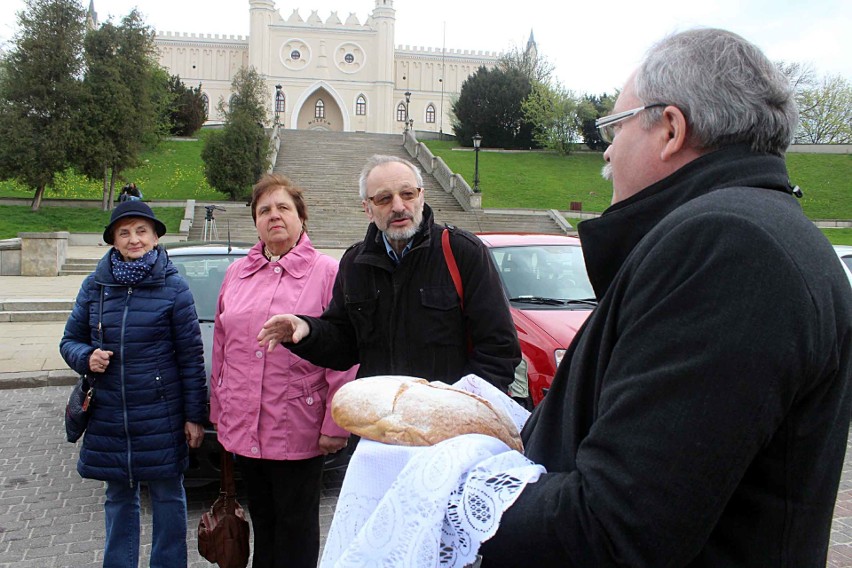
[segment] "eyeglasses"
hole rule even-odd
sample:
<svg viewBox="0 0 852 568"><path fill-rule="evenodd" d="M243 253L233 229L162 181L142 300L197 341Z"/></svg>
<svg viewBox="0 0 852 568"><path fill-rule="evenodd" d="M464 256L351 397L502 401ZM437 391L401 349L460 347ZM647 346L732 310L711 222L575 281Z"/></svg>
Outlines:
<svg viewBox="0 0 852 568"><path fill-rule="evenodd" d="M395 195L399 196L403 202L412 201L420 195L422 188L418 187L416 188L409 188L403 189L398 192L382 191L371 197L367 197L367 199L377 206L388 206L393 200Z"/></svg>
<svg viewBox="0 0 852 568"><path fill-rule="evenodd" d="M664 103L655 103L603 117L595 121L595 126L599 131L602 139L606 142L611 144L618 130L618 124L634 116L647 109L659 107L669 106Z"/></svg>

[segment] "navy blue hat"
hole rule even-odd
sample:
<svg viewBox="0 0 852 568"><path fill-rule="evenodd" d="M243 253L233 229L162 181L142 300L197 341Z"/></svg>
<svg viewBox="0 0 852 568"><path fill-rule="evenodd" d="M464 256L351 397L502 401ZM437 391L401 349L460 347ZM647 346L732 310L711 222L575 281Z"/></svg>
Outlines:
<svg viewBox="0 0 852 568"><path fill-rule="evenodd" d="M124 218L135 217L147 218L153 222L158 237L162 237L166 232L166 226L154 216L152 209L145 203L141 201L125 201L118 204L113 210L111 215L110 222L105 228L103 235L103 241L109 244L113 244L114 238L113 232L116 222Z"/></svg>

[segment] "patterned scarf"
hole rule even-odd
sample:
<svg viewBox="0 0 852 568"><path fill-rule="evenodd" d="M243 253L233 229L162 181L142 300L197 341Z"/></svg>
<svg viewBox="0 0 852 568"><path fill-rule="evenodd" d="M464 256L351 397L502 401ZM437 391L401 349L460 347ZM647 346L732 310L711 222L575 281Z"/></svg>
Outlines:
<svg viewBox="0 0 852 568"><path fill-rule="evenodd" d="M110 256L110 262L114 279L120 284L128 286L134 286L140 282L149 275L154 265L157 261L159 254L158 247L146 252L141 258L130 261L124 261L118 251L114 248Z"/></svg>

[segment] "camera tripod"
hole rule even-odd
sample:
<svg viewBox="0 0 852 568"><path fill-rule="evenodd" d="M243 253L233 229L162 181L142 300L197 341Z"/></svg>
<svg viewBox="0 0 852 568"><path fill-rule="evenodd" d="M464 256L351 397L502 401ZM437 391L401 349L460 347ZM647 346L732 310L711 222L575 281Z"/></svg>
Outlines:
<svg viewBox="0 0 852 568"><path fill-rule="evenodd" d="M218 231L213 211L216 210L225 211L225 208L214 205L205 206L206 213L205 214L205 221L203 229L202 240L204 241L215 240L219 239Z"/></svg>

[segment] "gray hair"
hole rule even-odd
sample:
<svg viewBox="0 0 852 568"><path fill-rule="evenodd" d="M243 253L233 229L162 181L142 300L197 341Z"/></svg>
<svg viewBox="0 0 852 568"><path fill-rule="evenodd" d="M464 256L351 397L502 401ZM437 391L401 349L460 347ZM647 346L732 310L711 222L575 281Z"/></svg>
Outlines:
<svg viewBox="0 0 852 568"><path fill-rule="evenodd" d="M782 155L792 141L798 121L798 113L793 90L788 80L757 47L736 34L720 29L694 29L669 36L652 47L634 77L634 93L644 104L663 103L675 106L683 112L688 122L689 143L698 149L711 150L734 144L749 144L752 150ZM663 108L653 108L644 113L642 118L646 129L661 117Z"/></svg>
<svg viewBox="0 0 852 568"><path fill-rule="evenodd" d="M423 179L419 168L407 160L394 156L377 154L370 157L361 172L359 179L359 191L361 200L366 200L367 194L366 181L372 170L381 165L394 162L403 164L410 168L416 178L417 187L423 187Z"/></svg>

